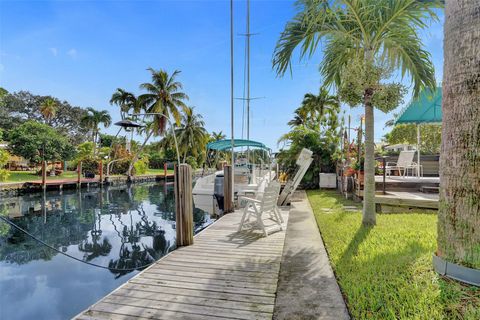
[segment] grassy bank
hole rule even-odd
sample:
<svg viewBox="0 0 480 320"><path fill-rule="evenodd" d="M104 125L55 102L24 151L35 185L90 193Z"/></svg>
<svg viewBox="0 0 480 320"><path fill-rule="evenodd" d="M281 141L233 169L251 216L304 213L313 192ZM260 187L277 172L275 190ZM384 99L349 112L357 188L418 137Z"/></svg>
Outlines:
<svg viewBox="0 0 480 320"><path fill-rule="evenodd" d="M361 227L361 210L344 209L344 206L358 206L358 204L345 200L334 192L309 191L308 196L335 272L351 313L355 319L480 319L480 289L440 278L432 269L432 255L436 246L436 214L381 214L377 216L377 225L372 228Z"/></svg>
<svg viewBox="0 0 480 320"><path fill-rule="evenodd" d="M42 179L42 177L34 172L32 171L10 171L9 174L10 174L6 182L20 182L37 181ZM64 179L72 179L77 177L77 173L73 171L74 172L65 172L60 175L54 176L47 176L47 180Z"/></svg>
<svg viewBox="0 0 480 320"><path fill-rule="evenodd" d="M41 176L36 174L36 172L30 171L9 171L9 176L5 183L24 182L37 181L42 179ZM47 176L47 180L70 179L77 179L77 171L68 171L56 176ZM148 169L145 175L164 175L164 169ZM167 170L167 174L173 174L175 170Z"/></svg>

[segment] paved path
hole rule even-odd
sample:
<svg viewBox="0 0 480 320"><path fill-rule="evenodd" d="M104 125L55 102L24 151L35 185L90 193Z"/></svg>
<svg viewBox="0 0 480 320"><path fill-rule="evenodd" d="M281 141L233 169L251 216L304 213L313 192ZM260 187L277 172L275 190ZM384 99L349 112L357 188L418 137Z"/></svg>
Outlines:
<svg viewBox="0 0 480 320"><path fill-rule="evenodd" d="M79 315L77 319L214 319L272 319L277 288L277 284L285 237L285 231L276 232L264 238L260 232L250 231L236 232L242 213L238 211L223 217L194 238L194 245L178 249L161 259L156 263L139 274ZM282 210L283 218L288 222L288 211Z"/></svg>
<svg viewBox="0 0 480 320"><path fill-rule="evenodd" d="M290 211L282 260L275 307L274 318L279 320L310 319L327 319L336 320L349 319L349 315L339 288L335 278L309 202L304 191L295 194Z"/></svg>

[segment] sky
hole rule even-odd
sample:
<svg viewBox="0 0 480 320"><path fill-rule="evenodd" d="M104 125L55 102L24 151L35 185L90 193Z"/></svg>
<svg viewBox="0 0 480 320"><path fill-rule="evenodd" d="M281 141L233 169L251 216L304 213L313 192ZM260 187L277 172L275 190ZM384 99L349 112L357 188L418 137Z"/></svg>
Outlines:
<svg viewBox="0 0 480 320"><path fill-rule="evenodd" d="M120 118L118 108L109 104L110 97L117 87L140 94L139 84L150 81L149 68L181 71L179 77L189 98L188 104L203 116L208 131L222 131L230 138L230 42L229 0L163 1L77 1L73 0L53 1L12 1L0 0L0 86L11 92L25 90L40 95L51 95L77 106L108 110L115 121ZM289 130L287 123L307 92L317 93L322 80L317 66L323 57L320 49L311 59L299 61L298 54L294 57L292 73L279 78L272 68L272 56L278 38L286 23L296 13L293 0L251 0L251 33L257 33L251 40L251 96L260 98L251 102L250 138L264 143L275 150L283 146L277 146L277 139ZM246 1L234 1L235 48L234 53L235 97L242 98L244 89L245 38ZM440 21L431 23L430 28L421 33L425 47L431 54L436 70L437 82L441 82L443 72L443 13L439 11ZM375 136L378 142L386 131L383 124L393 116L376 111ZM242 100L235 100L235 138L242 138ZM361 108L342 107L346 115L351 114L352 126L357 124L362 113ZM412 99L409 92L397 112ZM410 88L410 80L397 78ZM105 131L114 135L116 129L112 126Z"/></svg>

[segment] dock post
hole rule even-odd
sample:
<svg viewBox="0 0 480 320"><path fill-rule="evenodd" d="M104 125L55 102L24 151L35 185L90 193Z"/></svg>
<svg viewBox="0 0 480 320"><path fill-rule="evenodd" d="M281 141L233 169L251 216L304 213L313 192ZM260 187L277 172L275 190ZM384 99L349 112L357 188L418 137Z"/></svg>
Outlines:
<svg viewBox="0 0 480 320"><path fill-rule="evenodd" d="M77 185L80 189L81 185L81 181L82 167L82 163L83 162L79 161L77 167Z"/></svg>
<svg viewBox="0 0 480 320"><path fill-rule="evenodd" d="M230 165L225 165L224 168L224 213L229 213L234 211L233 208L233 202L232 185L233 181L232 166Z"/></svg>
<svg viewBox="0 0 480 320"><path fill-rule="evenodd" d="M165 181L167 178L167 164L168 163L164 162L164 175Z"/></svg>
<svg viewBox="0 0 480 320"><path fill-rule="evenodd" d="M176 212L176 237L177 247L192 245L193 243L193 206L192 183L192 169L190 165L186 164L180 164L175 166L174 177L175 202Z"/></svg>
<svg viewBox="0 0 480 320"><path fill-rule="evenodd" d="M46 173L47 169L47 163L46 161L42 161L42 187L44 191L46 188L46 181L47 171Z"/></svg>
<svg viewBox="0 0 480 320"><path fill-rule="evenodd" d="M104 184L103 183L103 162L101 159L99 162L99 166L98 170L99 170L100 181L100 185Z"/></svg>

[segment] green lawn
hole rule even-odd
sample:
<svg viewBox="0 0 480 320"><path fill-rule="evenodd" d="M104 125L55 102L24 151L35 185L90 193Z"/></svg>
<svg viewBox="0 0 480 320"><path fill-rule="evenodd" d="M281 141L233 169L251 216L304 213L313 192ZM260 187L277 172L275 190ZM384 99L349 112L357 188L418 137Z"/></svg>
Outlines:
<svg viewBox="0 0 480 320"><path fill-rule="evenodd" d="M358 319L480 319L480 289L472 286L466 286L440 277L432 270L432 255L436 247L436 228L437 218L436 214L377 214L377 225L372 228L361 227L361 211L345 211L344 206L358 206L358 204L345 200L335 192L309 191L308 196L329 255L331 262L353 318Z"/></svg>
<svg viewBox="0 0 480 320"><path fill-rule="evenodd" d="M10 171L10 175L6 182L8 183L15 182L24 182L41 180L41 176L36 174L31 171ZM69 171L54 177L47 176L47 180L58 179L76 179L78 174L74 171ZM148 169L145 174L148 175L152 174L159 175L164 175L164 169ZM173 174L175 170L167 170L168 174Z"/></svg>
<svg viewBox="0 0 480 320"><path fill-rule="evenodd" d="M147 169L146 173L145 173L146 175L151 174L160 175L164 175L164 169ZM167 172L167 174L173 174L174 172L174 170L172 169L168 169Z"/></svg>
<svg viewBox="0 0 480 320"><path fill-rule="evenodd" d="M10 175L6 182L24 182L41 180L42 179L40 175L35 174L35 172L27 171L10 171ZM56 176L53 177L47 176L47 180L58 179L67 179L71 178L73 179L77 177L77 173L73 171L68 171L70 172L64 172L63 174Z"/></svg>

